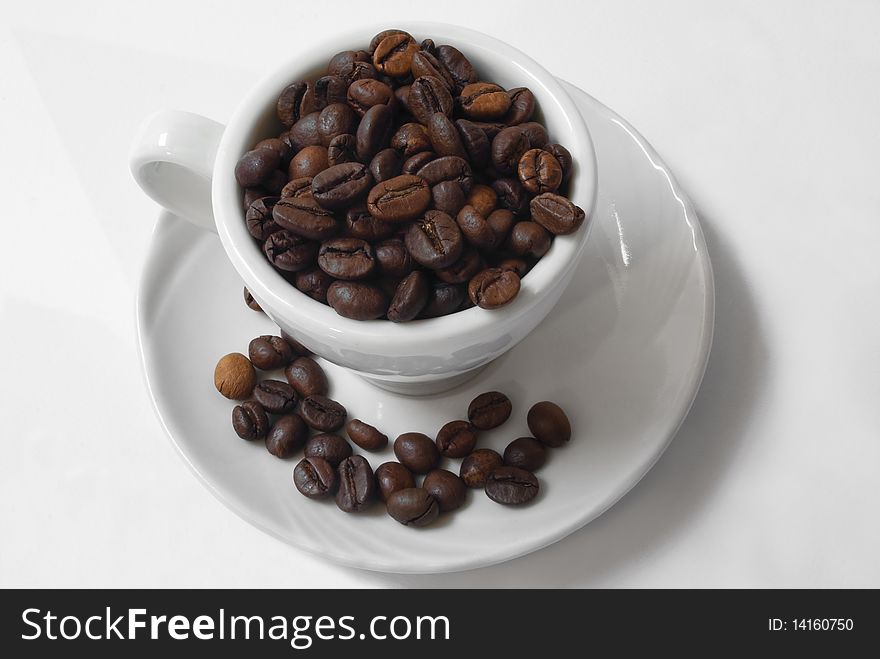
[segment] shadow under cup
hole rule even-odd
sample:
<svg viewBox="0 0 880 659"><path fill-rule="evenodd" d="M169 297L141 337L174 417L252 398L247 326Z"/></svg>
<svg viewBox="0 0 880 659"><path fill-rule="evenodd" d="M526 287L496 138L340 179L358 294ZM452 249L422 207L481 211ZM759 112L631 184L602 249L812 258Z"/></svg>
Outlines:
<svg viewBox="0 0 880 659"><path fill-rule="evenodd" d="M587 213L588 221L573 235L554 237L553 246L523 279L520 293L514 301L500 309L489 311L474 307L445 316L397 324L386 320L356 321L338 316L332 308L303 294L267 262L258 244L247 231L242 200L245 191L234 181L234 163L259 140L280 135L285 129L276 115L276 98L288 83L324 76L328 60L340 50L365 48L374 32L366 31L331 41L326 51L311 57L298 57L258 84L243 101L231 119L220 144L214 170L213 203L218 232L230 259L265 312L278 326L325 359L349 369L386 390L415 395L436 393L455 387L477 374L484 366L514 346L539 324L560 298L571 279L587 238L596 197L596 165L590 137L574 104L550 74L513 48L479 33L452 26L416 24L403 26L419 41L429 37L462 50L483 79L495 82L505 88L527 87L537 96L538 108L533 119L545 124L552 142L559 142L571 150L575 166L569 181L567 195Z"/></svg>

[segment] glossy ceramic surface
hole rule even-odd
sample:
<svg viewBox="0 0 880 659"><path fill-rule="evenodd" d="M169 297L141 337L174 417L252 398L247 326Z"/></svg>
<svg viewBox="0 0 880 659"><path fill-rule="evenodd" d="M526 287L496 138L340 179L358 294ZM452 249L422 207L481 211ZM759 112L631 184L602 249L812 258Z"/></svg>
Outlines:
<svg viewBox="0 0 880 659"><path fill-rule="evenodd" d="M494 504L481 491L470 491L465 507L425 530L406 528L389 519L379 504L366 514L346 516L331 502L311 502L295 492L291 476L296 460L278 461L261 444L240 441L229 426L232 404L215 393L211 377L217 358L230 351L245 351L250 338L275 330L269 319L244 307L240 280L215 236L166 215L160 221L143 275L138 304L138 331L147 381L161 421L186 462L214 494L246 520L290 544L347 565L392 572L438 572L468 569L503 561L546 546L588 523L624 495L658 459L682 422L699 387L711 344L714 310L712 272L699 224L691 205L657 154L625 121L587 95L568 86L593 132L601 182L593 235L562 302L532 334L465 385L442 396L415 398L379 391L345 369L322 361L332 383L331 395L347 406L350 415L374 424L392 437L409 430L434 434L445 421L462 417L472 396L491 388L507 392L515 408L507 424L482 436L479 445L500 450L512 439L527 434L526 413L533 402L555 399L570 415L575 435L569 446L552 451L547 464L538 472L542 492L531 505L515 510ZM393 457L388 451L366 455L373 467ZM446 467L457 471L459 461L447 461Z"/></svg>

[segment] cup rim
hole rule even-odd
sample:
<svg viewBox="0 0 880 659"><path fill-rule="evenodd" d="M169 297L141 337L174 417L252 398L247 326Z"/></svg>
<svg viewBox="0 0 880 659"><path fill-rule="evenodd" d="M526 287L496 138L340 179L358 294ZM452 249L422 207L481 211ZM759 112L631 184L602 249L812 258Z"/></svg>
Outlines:
<svg viewBox="0 0 880 659"><path fill-rule="evenodd" d="M232 174L240 154L252 146L244 138L252 129L255 119L299 71L310 71L322 65L335 53L367 39L388 26L369 25L337 35L327 40L327 50L306 55L297 51L265 75L244 95L230 118L218 147L212 184L212 204L219 237L230 259L247 286L266 310L282 319L294 319L305 331L357 345L358 350L384 352L390 344L400 351L416 348L427 339L450 338L490 334L509 326L536 304L537 299L557 281L565 281L567 273L577 265L589 235L589 223L595 209L597 193L597 171L594 148L588 129L576 105L555 77L528 55L501 40L472 29L450 24L420 21L400 23L396 26L416 36L427 35L458 47L467 54L467 48L489 51L509 62L523 77L523 86L538 89L557 106L566 124L553 126L553 134L566 133L565 144L575 156L577 189L572 198L587 214L586 224L573 234L555 236L551 248L522 280L520 294L510 303L494 311L474 307L440 317L396 323L383 319L361 321L340 316L333 308L307 296L280 275L256 250L241 250L241 245L254 242L246 229L241 203L241 190Z"/></svg>

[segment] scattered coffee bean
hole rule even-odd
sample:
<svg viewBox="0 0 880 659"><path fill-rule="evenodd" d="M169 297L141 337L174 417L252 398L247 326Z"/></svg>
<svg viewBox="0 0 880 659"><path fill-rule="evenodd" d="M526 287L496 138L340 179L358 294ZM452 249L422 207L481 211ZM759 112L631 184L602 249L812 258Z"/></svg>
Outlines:
<svg viewBox="0 0 880 659"><path fill-rule="evenodd" d="M304 398L315 395L326 395L328 388L328 380L321 366L313 359L306 356L295 358L285 369L284 374L287 381L300 397Z"/></svg>
<svg viewBox="0 0 880 659"><path fill-rule="evenodd" d="M312 351L305 346L284 330L282 329L280 332L281 337L289 344L295 355L307 355L312 354Z"/></svg>
<svg viewBox="0 0 880 659"><path fill-rule="evenodd" d="M423 488L408 488L397 491L390 495L386 503L388 514L394 519L404 525L420 527L426 526L435 521L439 514L439 508L437 500Z"/></svg>
<svg viewBox="0 0 880 659"><path fill-rule="evenodd" d="M262 312L262 309L246 286L244 288L244 299L247 306L251 309L255 311Z"/></svg>
<svg viewBox="0 0 880 659"><path fill-rule="evenodd" d="M436 445L428 436L417 432L411 432L400 435L394 442L394 454L400 462L414 473L419 474L424 474L436 467L440 460L440 454Z"/></svg>
<svg viewBox="0 0 880 659"><path fill-rule="evenodd" d="M447 423L441 428L436 437L436 445L442 455L449 458L463 458L473 451L477 441L477 430L470 422L462 420L455 420Z"/></svg>
<svg viewBox="0 0 880 659"><path fill-rule="evenodd" d="M468 420L478 429L487 430L497 427L504 423L510 416L512 409L511 401L505 394L495 391L491 391L479 395L472 400L468 408Z"/></svg>
<svg viewBox="0 0 880 659"><path fill-rule="evenodd" d="M251 341L248 348L249 358L254 366L262 370L272 370L284 367L293 359L293 352L288 343L279 336L264 335L256 338Z"/></svg>
<svg viewBox="0 0 880 659"><path fill-rule="evenodd" d="M335 500L338 507L345 512L357 512L367 507L375 497L376 489L376 480L368 461L363 456L354 455L343 460L337 468L337 472L339 484Z"/></svg>
<svg viewBox="0 0 880 659"><path fill-rule="evenodd" d="M295 414L287 414L277 419L267 434L266 443L267 451L279 458L285 459L294 455L304 444L308 436L308 428L301 418Z"/></svg>
<svg viewBox="0 0 880 659"><path fill-rule="evenodd" d="M243 400L249 397L253 391L256 380L256 374L253 365L248 358L239 353L230 353L221 358L216 365L214 373L214 384L219 393L228 399L237 400Z"/></svg>
<svg viewBox="0 0 880 659"><path fill-rule="evenodd" d="M397 491L409 488L414 488L415 484L412 473L404 466L398 462L391 461L381 464L376 470L375 474L380 494L382 500L386 502L391 495Z"/></svg>
<svg viewBox="0 0 880 659"><path fill-rule="evenodd" d="M527 424L534 437L544 444L551 447L560 447L569 441L571 437L571 427L570 422L564 411L556 404L549 401L543 401L531 406L527 416Z"/></svg>
<svg viewBox="0 0 880 659"><path fill-rule="evenodd" d="M534 499L539 490L539 481L530 471L516 467L502 466L495 469L490 473L485 485L485 491L489 498L498 503L506 505L522 505Z"/></svg>
<svg viewBox="0 0 880 659"><path fill-rule="evenodd" d="M257 401L249 400L238 405L233 408L232 417L232 424L235 431L240 438L247 440L251 440L260 439L266 436L269 428L269 423L268 418L264 409Z"/></svg>
<svg viewBox="0 0 880 659"><path fill-rule="evenodd" d="M310 438L306 443L304 449L304 454L306 458L322 458L335 467L339 465L343 460L351 456L353 452L349 443L343 438L338 435L330 433L320 433Z"/></svg>
<svg viewBox="0 0 880 659"><path fill-rule="evenodd" d="M509 466L521 468L530 471L534 471L540 468L546 462L546 449L542 443L531 437L521 437L512 441L505 449L503 456L504 463Z"/></svg>
<svg viewBox="0 0 880 659"><path fill-rule="evenodd" d="M347 413L345 408L339 403L323 395L315 394L303 399L300 405L299 414L310 428L323 432L332 432L338 430L344 425Z"/></svg>
<svg viewBox="0 0 880 659"><path fill-rule="evenodd" d="M467 494L467 489L462 479L457 475L445 469L435 469L425 476L422 486L438 503L440 512L450 512L459 508L463 505Z"/></svg>
<svg viewBox="0 0 880 659"><path fill-rule="evenodd" d="M354 443L364 450L375 451L383 449L388 444L388 437L384 434L374 427L358 419L351 419L346 426L346 430L349 437Z"/></svg>
<svg viewBox="0 0 880 659"><path fill-rule="evenodd" d="M327 461L319 457L306 457L299 462L294 469L293 478L295 486L300 493L307 497L316 499L325 498L332 495L338 486L338 479L336 469Z"/></svg>
<svg viewBox="0 0 880 659"><path fill-rule="evenodd" d="M294 389L288 384L279 380L274 380L270 379L261 381L253 390L253 397L269 412L275 414L285 414L293 411L296 406L298 398Z"/></svg>
<svg viewBox="0 0 880 659"><path fill-rule="evenodd" d="M472 488L483 488L485 485L491 472L503 464L502 457L496 451L489 449L477 449L465 458L462 462L460 469L460 477L466 486Z"/></svg>

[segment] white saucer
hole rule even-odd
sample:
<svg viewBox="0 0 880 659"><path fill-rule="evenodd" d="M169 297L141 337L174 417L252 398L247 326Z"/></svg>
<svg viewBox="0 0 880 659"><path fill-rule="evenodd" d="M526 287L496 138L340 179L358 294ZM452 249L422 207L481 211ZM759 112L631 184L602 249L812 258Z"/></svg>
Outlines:
<svg viewBox="0 0 880 659"><path fill-rule="evenodd" d="M529 434L524 418L531 403L546 399L558 402L570 415L575 434L569 446L552 451L548 462L538 473L542 489L536 501L520 510L494 504L480 491L472 491L465 507L426 529L405 528L388 517L380 504L365 514L346 515L331 502L316 502L302 497L291 484L295 459L283 461L271 456L261 444L238 440L230 425L232 403L220 397L213 387L212 372L219 356L234 351L246 352L251 337L277 331L271 320L244 307L241 281L226 258L217 237L166 214L158 221L140 285L137 314L141 358L158 416L185 461L215 495L244 519L290 544L347 565L380 571L419 573L465 570L504 561L546 546L575 531L605 511L637 483L661 455L687 413L701 381L711 344L714 310L712 272L699 223L691 205L655 152L631 126L591 97L569 86L585 117L596 146L600 184L595 224L581 267L557 308L528 338L461 387L434 397L410 398L379 390L335 365L323 363L332 384L331 396L346 405L349 415L375 425L392 438L405 431L421 431L433 436L444 422L463 417L473 395L493 388L509 394L515 409L506 425L482 436L479 445L501 451L514 438ZM374 467L394 457L390 449L366 456ZM457 472L458 460L443 465Z"/></svg>

